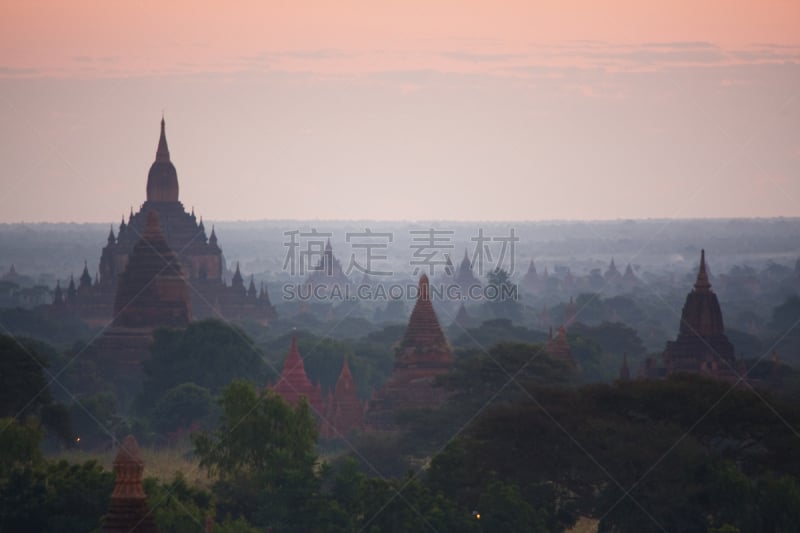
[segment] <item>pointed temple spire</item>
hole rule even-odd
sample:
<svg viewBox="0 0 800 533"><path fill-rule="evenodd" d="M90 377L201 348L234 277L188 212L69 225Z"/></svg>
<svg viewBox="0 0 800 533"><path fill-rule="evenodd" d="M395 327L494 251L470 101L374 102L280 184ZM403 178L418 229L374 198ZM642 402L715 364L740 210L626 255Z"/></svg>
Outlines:
<svg viewBox="0 0 800 533"><path fill-rule="evenodd" d="M107 243L110 244L114 244L116 240L116 238L113 231L113 225L111 225L110 228L109 234L107 239Z"/></svg>
<svg viewBox="0 0 800 533"><path fill-rule="evenodd" d="M367 425L374 429L392 429L396 425L395 414L397 410L412 408L437 409L445 399L447 392L435 384L435 376L447 373L452 365L452 353L441 328L430 298L429 278L424 273L420 276L418 296L401 343L396 347L394 369L386 383L374 395L370 402L367 414Z"/></svg>
<svg viewBox="0 0 800 533"><path fill-rule="evenodd" d="M161 129L160 132L160 136L157 149L156 158L157 162L170 162L170 156L167 143L165 131L165 119L162 113L162 117L160 125Z"/></svg>
<svg viewBox="0 0 800 533"><path fill-rule="evenodd" d="M179 187L176 170L170 159L170 154L168 149L165 131L165 122L162 115L160 136L155 160L150 169L147 182L147 200L154 202L178 202Z"/></svg>
<svg viewBox="0 0 800 533"><path fill-rule="evenodd" d="M87 287L91 286L92 282L91 276L88 271L88 265L86 259L84 262L84 268L81 276L79 279L79 287Z"/></svg>
<svg viewBox="0 0 800 533"><path fill-rule="evenodd" d="M208 242L209 246L211 246L212 250L214 250L218 249L218 242L217 237L215 231L215 227L212 223L212 229Z"/></svg>
<svg viewBox="0 0 800 533"><path fill-rule="evenodd" d="M289 403L296 406L300 400L304 395L311 407L317 412L321 412L322 406L322 400L319 388L314 386L309 379L304 368L304 363L298 348L296 336L292 335L290 349L284 362L282 373L277 383L272 389L279 394Z"/></svg>
<svg viewBox="0 0 800 533"><path fill-rule="evenodd" d="M418 298L410 316L408 325L401 344L401 348L421 348L424 352L441 350L444 358L449 362L450 358L449 349L431 301L429 281L427 275L423 273L420 277L418 288Z"/></svg>
<svg viewBox="0 0 800 533"><path fill-rule="evenodd" d="M338 379L337 384L337 389L340 384L345 388L349 389L352 382L352 376L349 367L347 355L345 355L343 359L343 366Z"/></svg>
<svg viewBox="0 0 800 533"><path fill-rule="evenodd" d="M705 293L710 292L711 286L707 272L705 260L704 248L701 251L701 256L700 265L696 281L693 289L697 292Z"/></svg>
<svg viewBox="0 0 800 533"><path fill-rule="evenodd" d="M115 475L115 484L111 497L109 511L105 518L101 529L102 533L134 532L145 533L157 533L157 528L148 507L142 482L144 466L137 442L132 434L125 438L113 463Z"/></svg>
<svg viewBox="0 0 800 533"><path fill-rule="evenodd" d="M355 429L363 429L364 413L364 405L358 397L355 383L349 368L347 355L345 355L342 368L333 393L329 390L326 402L326 415L321 428L321 437L326 438L338 438L345 435Z"/></svg>
<svg viewBox="0 0 800 533"><path fill-rule="evenodd" d="M682 310L678 336L675 341L668 341L663 356L667 373L684 372L699 373L722 379L737 380L735 351L734 347L725 334L722 312L717 296L711 289L703 249L696 282L692 290L688 293Z"/></svg>
<svg viewBox="0 0 800 533"><path fill-rule="evenodd" d="M244 288L243 278L240 271L240 265L238 260L236 264L236 269L234 274L232 278L232 287L240 287Z"/></svg>

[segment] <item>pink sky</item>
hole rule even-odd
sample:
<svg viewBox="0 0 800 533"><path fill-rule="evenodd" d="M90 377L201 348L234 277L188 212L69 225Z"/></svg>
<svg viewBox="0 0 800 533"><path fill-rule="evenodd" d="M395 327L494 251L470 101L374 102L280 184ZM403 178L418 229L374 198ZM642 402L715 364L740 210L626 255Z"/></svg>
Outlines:
<svg viewBox="0 0 800 533"><path fill-rule="evenodd" d="M153 158L161 110L166 109L170 146L181 184L181 199L213 219L307 218L452 219L518 219L800 215L800 101L800 3L793 1L551 2L349 1L241 2L225 9L211 2L4 2L0 7L0 140L0 221L109 221L142 202L147 169Z"/></svg>

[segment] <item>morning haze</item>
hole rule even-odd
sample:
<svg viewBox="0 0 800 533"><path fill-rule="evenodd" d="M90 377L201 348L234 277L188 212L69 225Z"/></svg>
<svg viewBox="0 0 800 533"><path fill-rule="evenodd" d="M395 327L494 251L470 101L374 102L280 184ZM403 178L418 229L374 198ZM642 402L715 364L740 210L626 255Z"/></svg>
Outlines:
<svg viewBox="0 0 800 533"><path fill-rule="evenodd" d="M779 0L567 1L359 0L236 1L12 2L0 7L0 531L262 533L531 532L544 533L786 533L800 525L800 39L800 3Z"/></svg>

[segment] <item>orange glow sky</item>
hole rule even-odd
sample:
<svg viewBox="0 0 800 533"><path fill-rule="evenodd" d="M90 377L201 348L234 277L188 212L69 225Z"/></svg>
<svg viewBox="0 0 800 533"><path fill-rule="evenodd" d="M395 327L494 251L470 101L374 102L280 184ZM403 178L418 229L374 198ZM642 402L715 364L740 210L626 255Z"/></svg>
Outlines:
<svg viewBox="0 0 800 533"><path fill-rule="evenodd" d="M170 148L179 174L182 201L213 219L314 218L491 220L724 216L800 216L800 3L793 1L504 1L346 1L238 2L226 8L212 2L9 1L0 4L0 204L0 221L111 221L144 200L144 180L154 155L161 109L166 110Z"/></svg>

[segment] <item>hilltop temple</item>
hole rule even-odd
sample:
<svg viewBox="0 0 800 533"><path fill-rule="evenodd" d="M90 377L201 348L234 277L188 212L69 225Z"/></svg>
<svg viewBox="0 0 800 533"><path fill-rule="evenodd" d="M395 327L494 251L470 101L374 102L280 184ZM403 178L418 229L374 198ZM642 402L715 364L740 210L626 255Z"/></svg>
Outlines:
<svg viewBox="0 0 800 533"><path fill-rule="evenodd" d="M397 410L419 408L437 408L445 398L447 392L433 384L436 376L447 373L452 365L451 350L443 333L431 302L428 277L423 273L419 281L418 297L403 338L395 354L395 361L393 373L383 387L375 392L369 404L366 422L368 427L375 429L392 429L394 425L394 416Z"/></svg>
<svg viewBox="0 0 800 533"><path fill-rule="evenodd" d="M86 264L77 290L72 279L64 302L90 325L105 325L112 319L113 303L121 277L125 271L135 246L144 237L149 212L155 212L158 216L160 227L167 244L175 253L192 292L191 314L196 318L219 317L246 318L264 323L275 318L275 311L264 288L258 293L251 278L251 288L245 288L238 266L230 287L225 284L222 277L225 270L225 260L213 226L208 237L202 219L198 222L193 210L188 214L179 199L179 185L176 168L171 160L166 137L165 122L162 116L160 134L155 159L149 170L146 186L146 200L135 214L132 209L126 224L124 217L115 236L112 226L101 254L98 274L93 282Z"/></svg>

